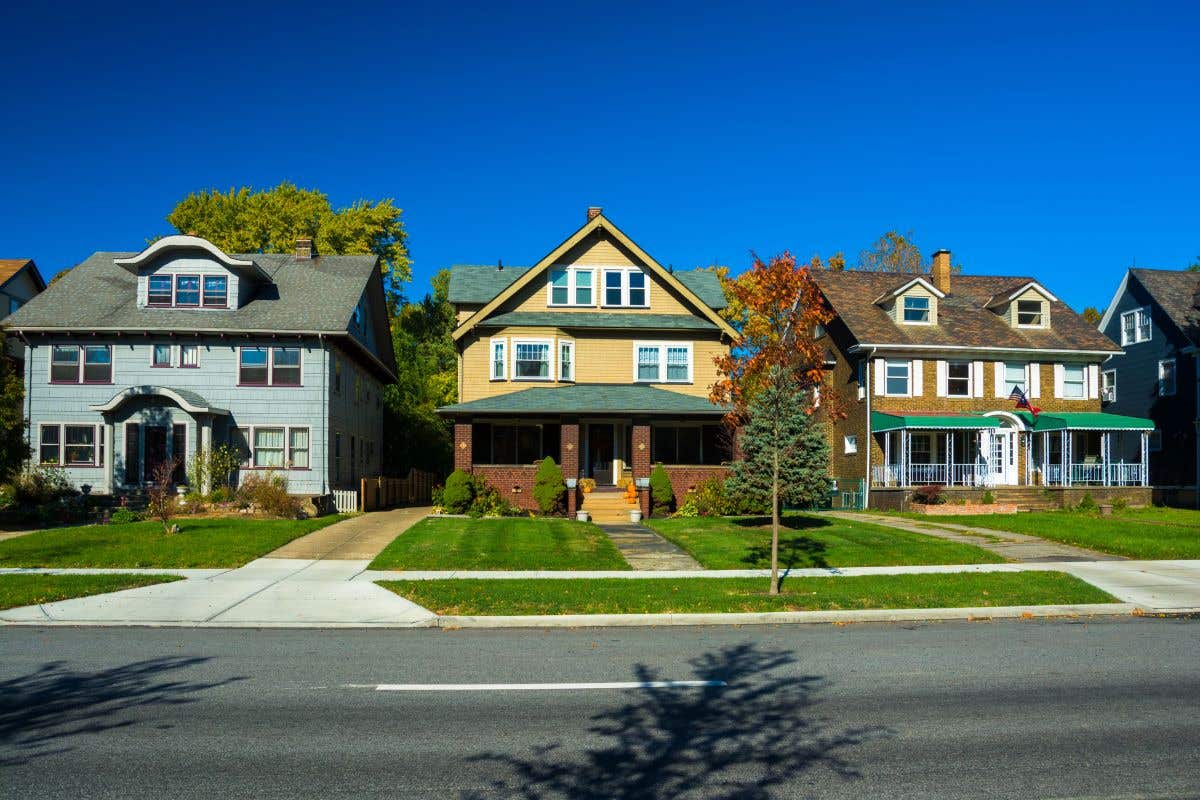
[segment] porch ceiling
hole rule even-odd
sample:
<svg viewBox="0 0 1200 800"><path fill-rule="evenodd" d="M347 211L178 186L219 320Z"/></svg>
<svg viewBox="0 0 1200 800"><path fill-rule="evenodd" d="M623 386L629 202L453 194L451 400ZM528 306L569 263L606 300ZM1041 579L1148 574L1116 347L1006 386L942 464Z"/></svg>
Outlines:
<svg viewBox="0 0 1200 800"><path fill-rule="evenodd" d="M1028 411L1019 411L1015 412L1034 432L1068 430L1128 430L1151 431L1155 426L1152 420L1101 412L1042 412L1035 417Z"/></svg>
<svg viewBox="0 0 1200 800"><path fill-rule="evenodd" d="M871 430L876 433L905 429L972 430L998 428L1001 424L998 419L977 414L910 414L902 415L871 411Z"/></svg>
<svg viewBox="0 0 1200 800"><path fill-rule="evenodd" d="M721 417L728 411L725 407L716 405L703 398L644 385L610 384L578 384L564 387L537 387L439 408L438 412L445 416L467 416L475 414L489 414L556 413L577 415L582 414L629 414Z"/></svg>

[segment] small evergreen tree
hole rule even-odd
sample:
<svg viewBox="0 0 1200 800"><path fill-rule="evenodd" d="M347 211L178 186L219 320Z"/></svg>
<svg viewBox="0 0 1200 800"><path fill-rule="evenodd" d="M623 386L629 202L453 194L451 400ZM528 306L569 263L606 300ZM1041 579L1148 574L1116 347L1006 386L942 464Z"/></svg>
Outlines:
<svg viewBox="0 0 1200 800"><path fill-rule="evenodd" d="M821 424L814 416L800 384L789 372L777 371L774 380L766 383L751 399L747 408L747 419L739 440L743 458L733 463L733 474L727 485L729 495L742 497L771 508L772 525L771 594L779 593L778 562L780 511L784 503L795 505L815 505L828 495L831 483L828 474L829 445Z"/></svg>
<svg viewBox="0 0 1200 800"><path fill-rule="evenodd" d="M30 451L25 439L25 422L23 414L23 378L15 372L12 361L6 357L4 332L0 329L0 482L5 482L18 472L30 455Z"/></svg>
<svg viewBox="0 0 1200 800"><path fill-rule="evenodd" d="M546 456L539 466L536 474L533 492L534 498L543 514L561 513L564 504L563 500L566 489L562 471L551 456Z"/></svg>
<svg viewBox="0 0 1200 800"><path fill-rule="evenodd" d="M457 514L467 513L475 497L474 485L471 475L460 469L456 469L447 478L442 496L444 508L447 512Z"/></svg>
<svg viewBox="0 0 1200 800"><path fill-rule="evenodd" d="M649 481L652 505L652 513L669 513L675 499L671 482L665 468L662 463L657 463L651 473Z"/></svg>

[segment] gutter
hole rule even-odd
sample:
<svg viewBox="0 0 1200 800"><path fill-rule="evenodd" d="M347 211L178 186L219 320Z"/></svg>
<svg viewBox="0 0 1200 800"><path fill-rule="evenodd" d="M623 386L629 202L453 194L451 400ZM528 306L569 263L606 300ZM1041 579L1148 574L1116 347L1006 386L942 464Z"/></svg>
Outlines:
<svg viewBox="0 0 1200 800"><path fill-rule="evenodd" d="M910 350L988 352L999 353L1026 353L1056 355L1081 355L1110 357L1121 354L1121 351L1105 350L1076 350L1041 348L1004 348L977 346L951 345L926 345L895 343L862 343L851 346L847 351L853 353L860 352L866 348L871 348L872 355L879 348L900 351Z"/></svg>
<svg viewBox="0 0 1200 800"><path fill-rule="evenodd" d="M869 508L872 443L871 418L871 400L872 396L871 377L873 370L873 361L876 348L872 347L864 369L864 389L866 400L866 435L864 445L866 449L865 454L866 468L864 478L863 496L864 510Z"/></svg>

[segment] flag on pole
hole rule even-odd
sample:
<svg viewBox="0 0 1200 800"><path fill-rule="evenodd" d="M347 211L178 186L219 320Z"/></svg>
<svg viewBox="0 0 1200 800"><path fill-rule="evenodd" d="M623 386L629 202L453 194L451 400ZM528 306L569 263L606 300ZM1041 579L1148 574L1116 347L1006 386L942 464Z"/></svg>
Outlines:
<svg viewBox="0 0 1200 800"><path fill-rule="evenodd" d="M1010 399L1016 401L1016 408L1029 410L1035 418L1040 412L1040 408L1032 406L1023 390L1019 386L1015 386L1010 394Z"/></svg>

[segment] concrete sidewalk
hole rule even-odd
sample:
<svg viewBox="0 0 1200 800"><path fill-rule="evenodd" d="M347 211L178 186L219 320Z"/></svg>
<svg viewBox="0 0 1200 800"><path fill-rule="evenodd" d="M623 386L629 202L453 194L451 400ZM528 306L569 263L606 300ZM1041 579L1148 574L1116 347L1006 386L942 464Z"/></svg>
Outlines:
<svg viewBox="0 0 1200 800"><path fill-rule="evenodd" d="M265 557L270 559L343 560L372 560L397 536L430 513L431 507L406 507L362 514L326 527L288 543Z"/></svg>

